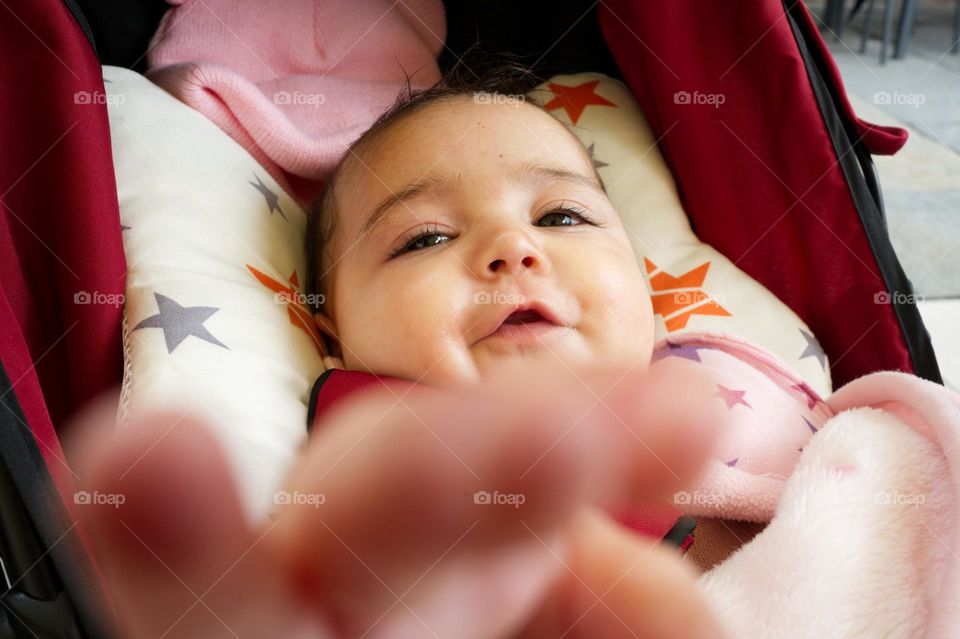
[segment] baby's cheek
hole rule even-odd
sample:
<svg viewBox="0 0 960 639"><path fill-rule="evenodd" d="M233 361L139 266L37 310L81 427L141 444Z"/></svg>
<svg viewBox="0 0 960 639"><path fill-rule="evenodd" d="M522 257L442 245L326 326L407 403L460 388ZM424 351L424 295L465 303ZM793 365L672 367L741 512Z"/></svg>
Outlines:
<svg viewBox="0 0 960 639"><path fill-rule="evenodd" d="M456 348L461 340L460 327L461 319L456 313L453 294L440 278L429 275L409 278L403 285L397 284L391 288L394 293L383 300L376 310L380 320L370 328L379 332L378 338L389 358L384 364L404 377L418 379L427 374L429 381L442 382L428 377L434 374L443 377L451 375L449 371L457 357Z"/></svg>
<svg viewBox="0 0 960 639"><path fill-rule="evenodd" d="M631 256L630 262L623 258L612 260L601 268L596 269L597 279L592 288L595 295L593 311L597 314L608 337L614 342L613 346L640 352L647 343L652 344L653 334L653 317L651 304L644 280Z"/></svg>

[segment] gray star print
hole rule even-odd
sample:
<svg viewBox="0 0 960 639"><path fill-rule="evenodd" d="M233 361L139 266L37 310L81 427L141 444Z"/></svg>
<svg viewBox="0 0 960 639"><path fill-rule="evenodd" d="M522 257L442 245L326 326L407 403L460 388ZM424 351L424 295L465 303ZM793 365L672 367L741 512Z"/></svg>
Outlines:
<svg viewBox="0 0 960 639"><path fill-rule="evenodd" d="M823 370L825 367L825 354L820 345L814 336L803 329L799 329L804 338L807 342L805 349L800 355L800 359L803 359L807 357L816 357Z"/></svg>
<svg viewBox="0 0 960 639"><path fill-rule="evenodd" d="M287 220L286 216L279 206L278 202L279 200L278 196L267 187L261 180L258 175L254 174L254 176L257 182L247 182L252 186L258 190L265 198L269 213L272 214L275 209L285 220Z"/></svg>
<svg viewBox="0 0 960 639"><path fill-rule="evenodd" d="M609 164L599 160L600 159L595 158L594 152L595 142L590 144L587 148L590 157L593 164L594 168L598 169L609 165Z"/></svg>
<svg viewBox="0 0 960 639"><path fill-rule="evenodd" d="M133 330L138 330L144 328L159 328L163 329L167 349L170 354L190 335L224 348L229 348L212 335L203 325L204 321L220 309L213 307L198 306L186 307L182 306L172 299L161 294L154 292L159 312L141 321Z"/></svg>

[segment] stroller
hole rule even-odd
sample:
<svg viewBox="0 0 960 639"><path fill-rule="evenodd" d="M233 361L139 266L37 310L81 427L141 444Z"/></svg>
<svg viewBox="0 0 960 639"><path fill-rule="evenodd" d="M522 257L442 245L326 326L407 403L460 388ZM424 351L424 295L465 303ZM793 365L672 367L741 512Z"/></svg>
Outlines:
<svg viewBox="0 0 960 639"><path fill-rule="evenodd" d="M848 103L838 72L808 10L800 0L754 0L737 4L641 0L527 2L505 9L500 2L447 2L448 42L439 64L446 69L479 38L486 48L522 55L540 76L598 70L628 84L654 131L695 233L776 295L812 329L832 363L832 376L837 386L876 370L901 370L942 384L930 339L913 300L912 290L889 241L881 191L870 154L894 154L906 141L906 132L861 121ZM121 307L77 302L85 291L122 295L125 267L106 104L76 106L76 95L105 95L100 65L109 64L143 70L146 45L166 7L162 1L18 0L4 6L0 23L4 88L0 101L3 153L0 157L0 286L0 564L6 585L0 603L0 637L113 637L99 575L75 507L72 471L59 443L69 418L90 399L121 382ZM723 122L710 109L682 110L674 94L694 90L734 96L740 108L725 112Z"/></svg>

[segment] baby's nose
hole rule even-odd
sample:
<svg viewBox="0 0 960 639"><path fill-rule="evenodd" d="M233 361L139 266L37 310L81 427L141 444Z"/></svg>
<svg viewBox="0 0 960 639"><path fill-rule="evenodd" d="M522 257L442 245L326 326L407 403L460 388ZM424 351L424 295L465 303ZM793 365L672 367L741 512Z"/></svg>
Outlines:
<svg viewBox="0 0 960 639"><path fill-rule="evenodd" d="M495 273L506 268L509 270L512 264L505 259L494 259L488 266L489 270ZM537 264L538 260L535 256L530 255L522 257L518 262L517 268L521 267L531 268Z"/></svg>
<svg viewBox="0 0 960 639"><path fill-rule="evenodd" d="M543 268L546 258L530 239L520 232L512 231L500 235L494 241L487 254L485 261L488 274L516 273L526 269L534 269Z"/></svg>

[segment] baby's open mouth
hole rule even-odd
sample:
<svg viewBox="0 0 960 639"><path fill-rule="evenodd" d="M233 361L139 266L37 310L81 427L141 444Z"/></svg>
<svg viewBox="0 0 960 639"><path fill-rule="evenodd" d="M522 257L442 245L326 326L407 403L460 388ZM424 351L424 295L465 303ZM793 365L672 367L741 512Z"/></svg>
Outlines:
<svg viewBox="0 0 960 639"><path fill-rule="evenodd" d="M545 304L537 302L511 309L504 309L505 315L501 315L489 329L489 333L480 341L490 341L499 343L504 346L511 345L535 344L556 333L563 333L568 326Z"/></svg>
<svg viewBox="0 0 960 639"><path fill-rule="evenodd" d="M519 310L512 313L502 322L505 324L523 324L542 321L549 322L540 312L535 309L531 309L527 310Z"/></svg>

